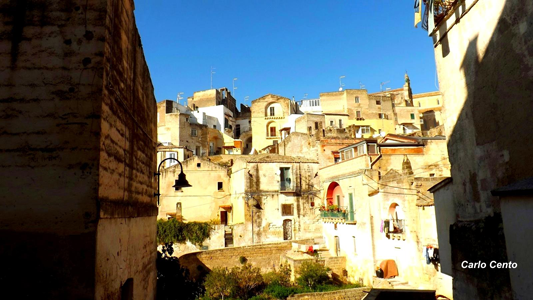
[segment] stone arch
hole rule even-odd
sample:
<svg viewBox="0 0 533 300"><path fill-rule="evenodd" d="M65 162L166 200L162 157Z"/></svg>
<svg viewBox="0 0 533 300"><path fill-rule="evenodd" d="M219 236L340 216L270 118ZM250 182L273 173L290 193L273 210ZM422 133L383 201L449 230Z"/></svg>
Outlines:
<svg viewBox="0 0 533 300"><path fill-rule="evenodd" d="M344 204L344 194L343 194L341 186L336 182L331 182L328 187L326 197L327 203L325 203L329 206L330 205L334 205L343 206Z"/></svg>
<svg viewBox="0 0 533 300"><path fill-rule="evenodd" d="M282 117L283 115L283 108L281 104L277 102L269 102L265 107L265 117L274 117L272 116L278 117ZM271 114L271 112L270 108L273 108L274 115Z"/></svg>

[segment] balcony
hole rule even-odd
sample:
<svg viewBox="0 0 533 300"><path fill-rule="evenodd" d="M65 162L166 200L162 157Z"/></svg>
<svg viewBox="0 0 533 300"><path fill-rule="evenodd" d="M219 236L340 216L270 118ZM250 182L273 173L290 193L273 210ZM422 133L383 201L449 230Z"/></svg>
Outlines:
<svg viewBox="0 0 533 300"><path fill-rule="evenodd" d="M384 223L383 229L388 238L392 238L393 239L397 237L398 239L402 238L405 239L405 237L403 234L405 230L405 220L401 219L388 219L390 220L385 220Z"/></svg>
<svg viewBox="0 0 533 300"><path fill-rule="evenodd" d="M347 207L341 207L331 206L327 208L322 207L320 210L320 216L324 223L356 223L354 216L354 211L347 210Z"/></svg>

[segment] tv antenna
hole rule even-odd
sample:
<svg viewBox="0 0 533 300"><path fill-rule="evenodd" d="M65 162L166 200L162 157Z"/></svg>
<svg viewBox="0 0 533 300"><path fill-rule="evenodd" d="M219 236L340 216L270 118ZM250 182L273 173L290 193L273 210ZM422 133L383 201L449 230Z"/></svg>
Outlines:
<svg viewBox="0 0 533 300"><path fill-rule="evenodd" d="M211 67L210 78L211 76L211 87L210 87L212 90L213 86L213 74L217 73L212 70L216 69L213 67Z"/></svg>
<svg viewBox="0 0 533 300"><path fill-rule="evenodd" d="M342 91L342 87L345 85L342 83L342 78L344 78L347 76L343 75L339 77L339 85L340 83L339 91Z"/></svg>
<svg viewBox="0 0 533 300"><path fill-rule="evenodd" d="M177 100L178 104L180 104L180 100L184 98L181 96L181 95L185 94L183 92L179 92L177 95Z"/></svg>
<svg viewBox="0 0 533 300"><path fill-rule="evenodd" d="M382 93L383 89L383 86L390 82L390 79L389 81L383 82L380 83L380 90Z"/></svg>
<svg viewBox="0 0 533 300"><path fill-rule="evenodd" d="M365 85L363 85L361 81L360 83L359 81L360 89L365 89Z"/></svg>

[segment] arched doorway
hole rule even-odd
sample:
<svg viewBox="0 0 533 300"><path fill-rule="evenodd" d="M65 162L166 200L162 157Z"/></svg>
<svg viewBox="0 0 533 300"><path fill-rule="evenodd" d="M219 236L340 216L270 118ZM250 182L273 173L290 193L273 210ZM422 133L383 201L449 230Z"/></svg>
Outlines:
<svg viewBox="0 0 533 300"><path fill-rule="evenodd" d="M343 206L344 204L344 194L343 194L341 186L336 182L331 182L329 186L328 185L327 193L326 197L328 206L332 205Z"/></svg>

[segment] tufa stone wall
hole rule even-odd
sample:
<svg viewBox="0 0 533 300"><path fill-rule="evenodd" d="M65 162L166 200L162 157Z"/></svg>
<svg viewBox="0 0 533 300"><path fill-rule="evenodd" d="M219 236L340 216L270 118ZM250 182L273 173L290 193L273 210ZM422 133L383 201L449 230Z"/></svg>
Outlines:
<svg viewBox="0 0 533 300"><path fill-rule="evenodd" d="M207 273L211 269L219 267L225 267L229 268L242 265L239 261L240 256L245 257L250 264L261 269L261 272L267 272L279 268L281 255L292 249L292 242L306 243L313 244L313 239L306 239L308 240L290 241L276 243L246 246L204 251L200 252L186 254L180 257L179 260L181 265L188 268L193 278L199 278Z"/></svg>
<svg viewBox="0 0 533 300"><path fill-rule="evenodd" d="M0 147L0 175L7 179L0 183L2 209L0 213L0 287L8 294L17 293L19 299L33 298L48 299L115 299L120 297L120 288L128 278L133 279L134 298L151 299L155 298L155 217L157 209L153 195L155 184L153 173L155 167L156 107L153 89L133 15L133 1L69 1L65 2L26 0L0 3L1 26L0 69L0 129L4 143Z"/></svg>
<svg viewBox="0 0 533 300"><path fill-rule="evenodd" d="M356 288L354 289L348 289L336 291L329 292L313 293L306 293L293 295L287 298L289 300L359 300L364 298L368 293L369 288Z"/></svg>

